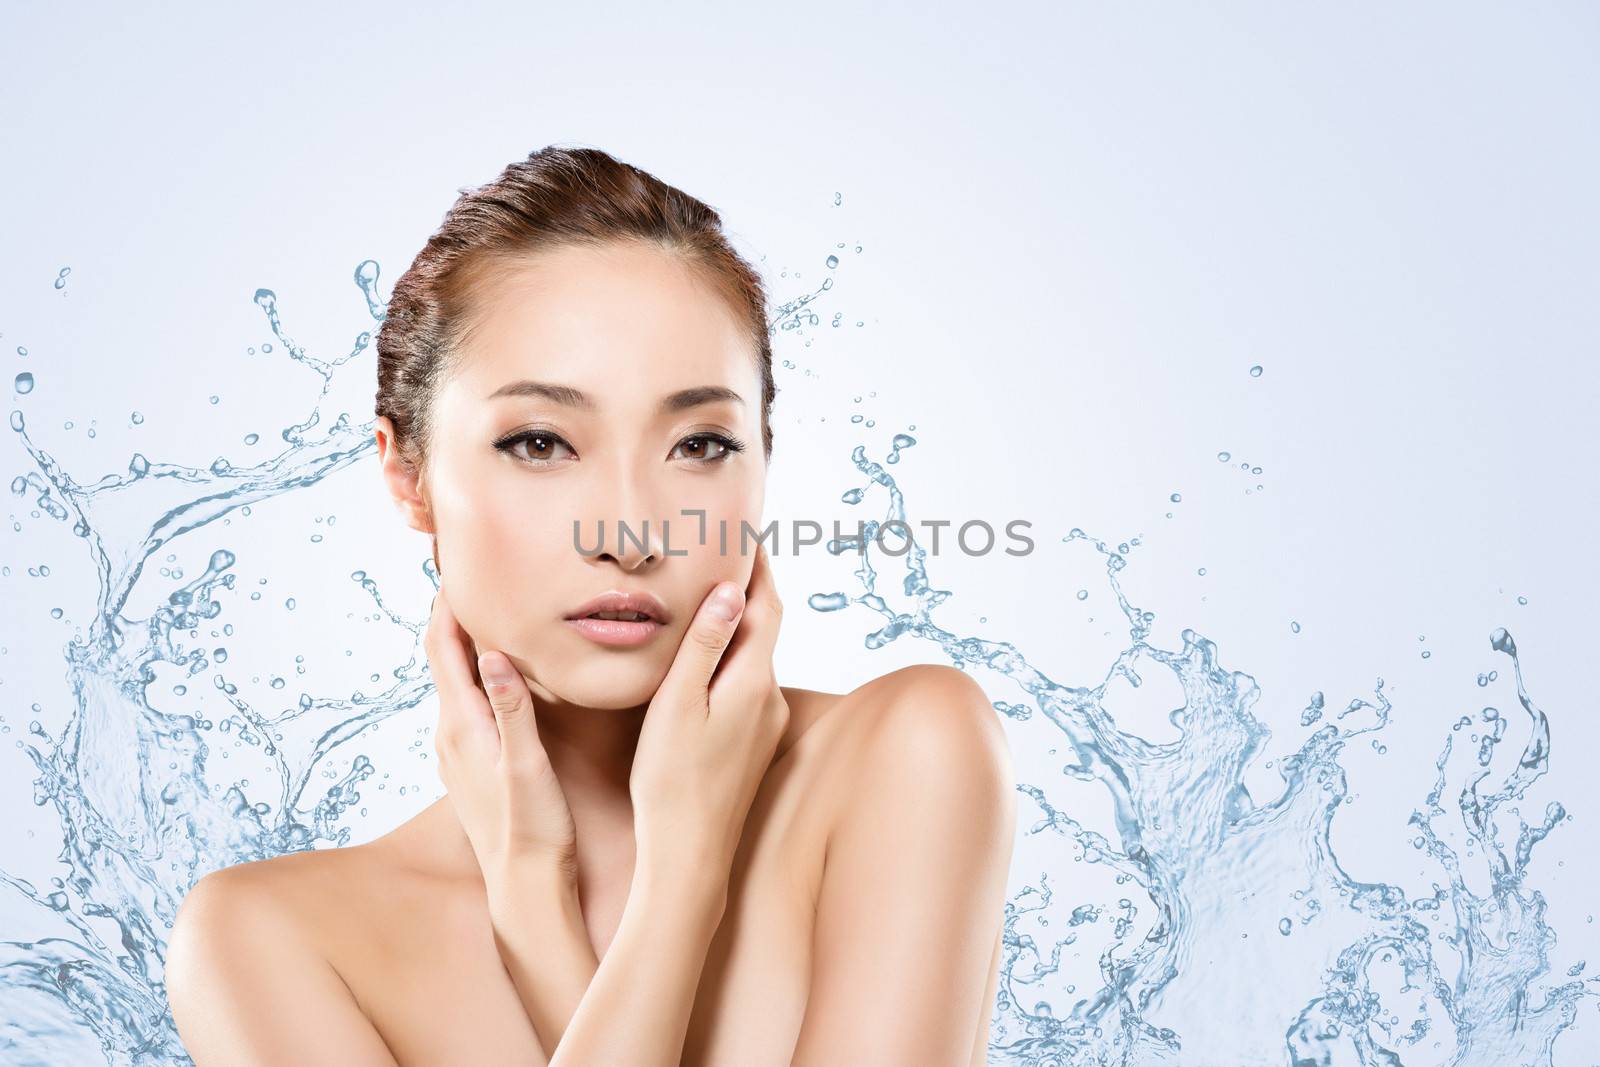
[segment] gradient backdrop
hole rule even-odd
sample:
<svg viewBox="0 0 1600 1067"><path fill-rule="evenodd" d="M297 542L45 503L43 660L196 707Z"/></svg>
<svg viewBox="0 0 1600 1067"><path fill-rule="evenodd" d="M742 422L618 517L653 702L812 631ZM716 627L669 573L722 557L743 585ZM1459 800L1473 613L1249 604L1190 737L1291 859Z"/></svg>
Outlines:
<svg viewBox="0 0 1600 1067"><path fill-rule="evenodd" d="M0 462L11 491L0 548L0 1063L180 1063L162 1014L159 951L175 900L205 870L277 847L331 795L349 842L382 833L438 796L428 700L378 715L352 739L310 759L316 734L406 678L414 636L374 605L421 624L431 597L425 538L404 528L384 495L370 438L375 317L353 275L373 260L380 301L459 191L549 142L599 146L712 203L771 288L779 386L768 518L886 519L891 497L851 457L883 463L898 432L916 439L888 466L911 519L1031 521L1032 554L928 557L928 584L951 595L929 611L904 589L905 561L874 556L885 614L864 602L853 558L784 546L773 562L788 611L778 666L783 683L839 691L905 663L965 661L1001 707L1021 782L1008 959L992 1054L996 1063L1347 1064L1391 1050L1407 1063L1592 1065L1597 1059L1595 895L1595 650L1600 189L1600 14L1589 4L872 5L630 4L620 8L469 2L456 5L6 5L0 17L0 349L11 394ZM1146 626L1148 647L1180 654L1186 630L1216 645L1210 690L1182 690L1185 668L1145 660L1137 687L1113 668ZM239 471L305 460L343 412L350 456L248 500ZM141 646L221 549L214 615L183 620L165 651ZM307 785L293 810L250 722L294 713L281 751ZM1128 777L1133 821L1119 823L1105 777L1062 772L1086 750ZM1460 791L1482 772L1481 798L1507 790L1474 843ZM1500 627L1514 638L1530 705L1548 718L1547 748L1520 700ZM1428 807L1446 739L1454 739L1429 841L1409 819ZM981 642L1007 642L1058 689L1023 689L1016 662ZM899 612L917 624L888 643L873 636ZM1224 724L1263 726L1255 755ZM1285 794L1298 765L1312 797ZM282 435L318 411L299 446ZM1550 828L1523 860L1517 838ZM274 292L277 331L255 295Z"/></svg>

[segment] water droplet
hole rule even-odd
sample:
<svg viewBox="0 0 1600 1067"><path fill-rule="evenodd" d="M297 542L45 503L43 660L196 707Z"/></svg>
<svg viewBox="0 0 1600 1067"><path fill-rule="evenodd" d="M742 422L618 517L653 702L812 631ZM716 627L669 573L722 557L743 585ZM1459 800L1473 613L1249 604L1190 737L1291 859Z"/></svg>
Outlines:
<svg viewBox="0 0 1600 1067"><path fill-rule="evenodd" d="M809 606L818 611L826 612L838 610L844 608L851 601L846 594L841 593L823 594L819 593L810 595L807 602Z"/></svg>
<svg viewBox="0 0 1600 1067"><path fill-rule="evenodd" d="M32 373L28 372L23 372L16 376L14 382L14 388L17 393L22 394L30 393L34 387L34 377Z"/></svg>
<svg viewBox="0 0 1600 1067"><path fill-rule="evenodd" d="M1251 367L1249 372L1252 377L1260 377L1264 368L1260 365L1255 365Z"/></svg>

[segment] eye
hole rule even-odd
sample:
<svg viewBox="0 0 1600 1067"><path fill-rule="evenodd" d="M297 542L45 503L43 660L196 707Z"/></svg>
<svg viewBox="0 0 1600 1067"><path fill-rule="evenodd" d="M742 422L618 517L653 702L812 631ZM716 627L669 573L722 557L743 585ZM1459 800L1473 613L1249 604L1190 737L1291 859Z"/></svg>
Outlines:
<svg viewBox="0 0 1600 1067"><path fill-rule="evenodd" d="M526 441L530 446L529 453L542 453L557 447L564 448L571 452L570 445L557 435L547 431L532 430L515 433L493 443L495 448L533 465L548 465L553 461L549 458L541 455L524 455L517 450L517 446Z"/></svg>
<svg viewBox="0 0 1600 1067"><path fill-rule="evenodd" d="M571 454L571 446L556 433L540 430L524 430L509 435L493 443L496 449L509 454L526 463L538 466L553 465L557 460L550 454L556 449L565 449ZM725 461L745 449L744 443L734 438L716 433L699 433L683 439L674 451L674 455L687 448L687 458L700 466L711 466ZM525 452L518 447L525 443L529 446Z"/></svg>
<svg viewBox="0 0 1600 1067"><path fill-rule="evenodd" d="M690 459L701 465L709 466L724 462L746 448L741 441L724 435L713 433L702 433L690 436L680 442L678 448L690 447ZM714 446L722 450L713 454L708 454L708 450Z"/></svg>

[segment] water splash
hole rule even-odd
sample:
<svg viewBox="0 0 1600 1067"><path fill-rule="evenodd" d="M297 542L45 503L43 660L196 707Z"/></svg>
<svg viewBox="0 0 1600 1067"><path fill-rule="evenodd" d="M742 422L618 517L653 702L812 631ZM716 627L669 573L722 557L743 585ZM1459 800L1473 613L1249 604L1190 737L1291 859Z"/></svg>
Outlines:
<svg viewBox="0 0 1600 1067"><path fill-rule="evenodd" d="M201 574L174 588L145 617L132 614L129 601L154 553L258 502L310 486L364 457L374 444L370 425L352 426L343 414L321 436L312 436L334 369L366 351L371 333L360 333L350 353L331 364L316 360L284 336L271 291L255 295L288 356L322 375L323 389L307 418L281 433L289 448L270 460L244 469L219 456L207 469L159 462L135 452L123 473L81 485L31 438L23 411L12 410L8 423L37 468L12 480L13 493L33 496L34 520L69 523L93 562L99 585L88 631L67 643L64 653L73 701L60 735L52 737L35 718L21 746L35 765L34 803L54 806L60 829L60 858L71 873L42 887L2 869L0 881L39 909L47 909L62 933L30 942L0 942L0 988L4 988L5 1055L14 1062L62 1063L65 1050L97 1046L108 1062L150 1064L188 1061L167 1012L162 974L165 942L178 907L194 880L216 868L350 838L338 820L374 767L359 755L340 781L314 787L312 775L326 772L330 752L374 723L422 701L433 691L417 651L383 693L344 699L301 697L297 704L275 715L256 709L219 669L226 650L202 645L200 629L222 616L237 582L234 554L218 548ZM156 682L202 676L206 671L229 712L220 718L163 708ZM213 789L206 770L243 744L260 750L275 770L274 789L241 780ZM418 635L423 625L389 614L389 621ZM143 531L128 541L105 536L131 530ZM188 688L179 683L171 691L182 705ZM363 582L381 612L385 610L375 587ZM369 264L362 264L356 282L369 281ZM115 925L116 937L101 937L106 921Z"/></svg>
<svg viewBox="0 0 1600 1067"><path fill-rule="evenodd" d="M1075 528L1063 541L1085 541L1104 559L1106 580L1127 623L1130 642L1094 685L1071 686L1046 678L1012 643L962 636L938 626L931 614L951 593L929 587L923 551L903 556L905 607L894 607L875 592L878 576L865 555L857 571L864 593L815 594L810 606L832 612L859 602L885 620L863 638L868 649L908 636L935 642L958 666L996 671L1026 694L1032 706L996 701L1005 716L1038 724L1023 739L1030 747L1065 743L1076 759L1062 773L1105 790L1113 816L1109 833L1084 826L1035 783L1017 785L1038 814L1026 832L1053 842L1046 852L1059 868L1058 839L1076 847L1075 862L1105 866L1116 886L1137 885L1139 898L1056 903L1048 872L1008 901L1002 979L990 1046L991 1061L1022 1065L1289 1064L1293 1067L1418 1062L1477 1065L1552 1064L1552 1047L1598 979L1569 981L1535 997L1533 983L1548 973L1555 934L1544 921L1545 898L1525 884L1532 850L1567 814L1554 802L1536 827L1521 822L1512 848L1503 846L1494 813L1545 774L1550 760L1549 723L1526 692L1514 642L1504 628L1491 634L1490 646L1511 658L1519 700L1529 717L1527 742L1515 766L1486 798L1478 792L1509 726L1491 707L1473 773L1456 806L1492 880L1482 896L1468 887L1459 856L1435 830L1453 738L1447 735L1434 787L1410 821L1447 882L1414 901L1396 884L1358 882L1342 868L1331 840L1332 823L1349 790L1339 757L1351 739L1383 730L1393 709L1378 679L1373 702L1353 700L1337 718L1371 712L1365 725L1323 724L1280 764L1283 792L1258 804L1243 779L1271 732L1251 711L1260 693L1251 675L1222 667L1216 643L1184 628L1181 649L1163 649L1148 640L1156 616L1129 603L1118 580L1138 539L1114 547ZM1146 663L1171 673L1185 700L1168 718L1180 735L1159 744L1122 728L1105 705L1108 684L1118 677L1137 689ZM885 518L866 523L863 536L828 545L835 554L872 544L879 524L911 521L895 479L857 447L856 468L888 492ZM1062 977L1062 952L1103 919L1109 928L1098 958L1100 985L1082 991ZM1394 965L1403 980L1387 1001L1375 989L1374 972ZM1064 911L1067 933L1042 949L1038 932ZM1325 697L1318 691L1300 720L1308 728L1322 718ZM1435 1033L1430 1007L1442 1014L1446 1032ZM1435 938L1454 950L1442 960L1432 947Z"/></svg>
<svg viewBox="0 0 1600 1067"><path fill-rule="evenodd" d="M1048 679L1015 644L947 631L933 617L952 592L931 586L921 545L893 558L905 571L894 594L880 594L871 549L881 525L909 521L906 499L886 466L910 460L917 439L898 433L883 464L856 446L851 457L865 483L841 494L853 506L881 490L886 514L827 548L857 554L856 591L813 594L811 607L835 613L859 604L881 619L862 641L871 650L905 638L930 642L967 669L987 668L1019 691L994 702L1017 746L1071 753L1062 773L1110 800L1104 825L1086 825L1052 783L1022 781L1025 832L1015 871L1041 871L1007 902L1003 967L990 1044L991 1061L1024 1065L1399 1064L1401 1055L1463 1065L1545 1064L1593 983L1573 964L1564 983L1535 996L1554 942L1541 893L1525 884L1531 852L1567 815L1558 803L1505 843L1502 813L1545 773L1552 755L1548 720L1527 694L1511 635L1497 630L1490 644L1509 658L1528 733L1515 768L1497 776L1492 757L1514 726L1493 709L1456 807L1490 882L1481 894L1468 887L1466 863L1437 830L1454 738L1447 735L1433 787L1412 817L1416 844L1442 874L1432 894L1412 900L1395 884L1357 882L1341 866L1329 833L1348 791L1341 753L1362 734L1376 742L1392 711L1380 678L1371 701L1353 700L1328 723L1319 691L1299 720L1311 733L1280 766L1282 793L1258 804L1243 779L1271 733L1251 711L1261 694L1250 675L1223 667L1217 645L1187 628L1177 650L1150 641L1155 614L1130 604L1118 580L1138 540L1111 545L1074 528L1067 536L1103 557L1106 585L1127 622L1129 641L1092 685ZM38 704L18 747L33 761L35 803L54 810L66 874L41 885L2 869L0 882L45 934L0 943L0 1046L9 1062L187 1063L167 1009L162 974L165 939L187 888L215 868L322 845L346 845L363 786L388 774L350 742L433 695L420 645L425 623L394 613L365 570L349 574L382 621L410 637L410 657L349 696L300 694L273 712L287 681L275 675L255 701L239 690L225 646L245 583L235 554L216 547L189 579L171 551L154 574L145 569L158 553L264 501L310 487L368 455L373 432L341 415L319 436L323 404L337 371L369 350L367 330L335 361L320 361L286 335L273 291L254 294L281 353L318 374L323 386L304 418L282 430L283 451L249 467L219 457L203 469L131 456L124 473L81 484L35 442L20 408L8 420L34 467L10 480L36 523L60 523L82 541L98 575L90 626L63 649L72 700L59 735L44 729ZM1154 741L1123 727L1106 702L1114 680L1138 688L1149 670L1168 672L1182 690L1184 704L1168 715L1176 736ZM804 331L823 322L811 305L832 287L833 278L779 308L773 329ZM383 320L376 262L363 262L353 276L374 322ZM1063 953L1095 944L1099 972L1080 987ZM1105 886L1055 884L1070 862L1105 873ZM230 773L232 753L251 755L272 771L264 782ZM162 588L147 610L135 606L135 591Z"/></svg>

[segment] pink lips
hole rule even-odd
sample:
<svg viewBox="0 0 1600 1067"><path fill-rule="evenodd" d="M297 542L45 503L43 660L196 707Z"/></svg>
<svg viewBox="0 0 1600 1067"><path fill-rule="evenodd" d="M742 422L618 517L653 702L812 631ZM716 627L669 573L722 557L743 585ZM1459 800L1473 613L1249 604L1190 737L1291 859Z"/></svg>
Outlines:
<svg viewBox="0 0 1600 1067"><path fill-rule="evenodd" d="M580 618L566 620L567 624L573 627L585 636L602 645L627 647L644 644L665 627L655 620L637 621Z"/></svg>
<svg viewBox="0 0 1600 1067"><path fill-rule="evenodd" d="M631 592L611 591L592 599L568 615L565 621L585 636L599 644L617 647L637 646L650 640L670 622L670 614L661 600L648 592ZM589 618L585 616L599 612L614 613L638 612L650 617L640 621Z"/></svg>

